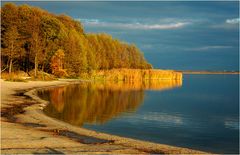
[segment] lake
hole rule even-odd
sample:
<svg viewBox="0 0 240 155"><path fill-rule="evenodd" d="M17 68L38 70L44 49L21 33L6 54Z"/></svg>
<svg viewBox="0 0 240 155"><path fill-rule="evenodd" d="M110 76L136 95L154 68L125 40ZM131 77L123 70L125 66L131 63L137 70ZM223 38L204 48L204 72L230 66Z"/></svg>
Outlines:
<svg viewBox="0 0 240 155"><path fill-rule="evenodd" d="M165 81L145 83L98 83L86 82L39 91L39 96L44 99L50 101L51 104L47 105L44 112L49 116L74 125L101 132L153 142L178 146L216 153L239 153L239 75L184 75L183 81Z"/></svg>

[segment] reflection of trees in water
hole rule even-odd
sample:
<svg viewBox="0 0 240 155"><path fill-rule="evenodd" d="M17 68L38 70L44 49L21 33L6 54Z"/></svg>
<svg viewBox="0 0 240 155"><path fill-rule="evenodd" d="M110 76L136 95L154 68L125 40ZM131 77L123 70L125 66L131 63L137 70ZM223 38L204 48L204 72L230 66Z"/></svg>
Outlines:
<svg viewBox="0 0 240 155"><path fill-rule="evenodd" d="M78 85L70 85L66 87L54 88L45 93L42 93L39 95L51 102L44 110L49 116L62 120L71 124L82 126L84 122L85 123L103 123L119 115L123 112L131 111L135 111L142 102L144 98L144 89L155 89L160 90L172 88L177 86L181 86L181 83L177 82L168 82L164 81L166 82L162 82L161 86L157 86L157 84L149 83L146 84L128 83L82 83Z"/></svg>
<svg viewBox="0 0 240 155"><path fill-rule="evenodd" d="M55 104L53 104L53 105L55 109L59 112L62 112L64 108L64 93L66 89L65 87L61 87L57 89L52 89L50 93L50 102Z"/></svg>
<svg viewBox="0 0 240 155"><path fill-rule="evenodd" d="M95 86L98 87L99 89L108 88L106 89L119 90L159 90L157 91L171 89L173 88L182 86L182 80L147 80L145 81L131 81L125 82L121 81L117 82L111 82L99 83Z"/></svg>
<svg viewBox="0 0 240 155"><path fill-rule="evenodd" d="M76 125L83 125L83 123L103 123L125 111L134 111L143 100L144 94L143 90L132 90L126 91L106 89L98 89L95 85L89 84L77 85L72 85L65 87L53 89L49 91L49 97L48 97L52 104L50 104L43 110L50 116L70 123ZM59 96L63 96L64 101L59 101L60 97L55 94L59 92ZM57 92L56 89L61 89ZM65 107L62 109L60 108Z"/></svg>

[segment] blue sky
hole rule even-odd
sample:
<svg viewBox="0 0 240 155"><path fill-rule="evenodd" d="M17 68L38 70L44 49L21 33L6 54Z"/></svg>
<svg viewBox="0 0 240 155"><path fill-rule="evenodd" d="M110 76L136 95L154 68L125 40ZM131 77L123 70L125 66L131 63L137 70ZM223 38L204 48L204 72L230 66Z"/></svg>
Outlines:
<svg viewBox="0 0 240 155"><path fill-rule="evenodd" d="M239 1L214 1L196 2L192 1L188 2L113 2L41 2L18 2L18 4L26 3L43 8L51 12L59 14L63 13L81 21L85 28L86 32L103 32L111 34L114 37L127 42L136 44L143 52L147 60L156 68L184 70L239 70Z"/></svg>

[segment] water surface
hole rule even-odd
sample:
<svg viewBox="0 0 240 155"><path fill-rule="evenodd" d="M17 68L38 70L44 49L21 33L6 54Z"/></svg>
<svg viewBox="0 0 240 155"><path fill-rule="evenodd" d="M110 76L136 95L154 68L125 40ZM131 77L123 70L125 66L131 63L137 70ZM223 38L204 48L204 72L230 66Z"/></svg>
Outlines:
<svg viewBox="0 0 240 155"><path fill-rule="evenodd" d="M159 143L186 147L216 153L239 153L238 147L239 143L238 139L239 135L239 104L238 75L184 75L183 83L180 81L169 81L145 83L90 83L88 82L50 89L38 93L41 97L52 102L43 110L47 115L69 123L75 125L102 132L128 137Z"/></svg>

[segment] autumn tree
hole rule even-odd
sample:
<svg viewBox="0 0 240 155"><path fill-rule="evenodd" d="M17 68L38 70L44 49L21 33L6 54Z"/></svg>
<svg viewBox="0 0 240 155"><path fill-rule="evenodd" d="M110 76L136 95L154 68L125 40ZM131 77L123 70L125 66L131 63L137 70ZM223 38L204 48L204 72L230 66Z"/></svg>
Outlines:
<svg viewBox="0 0 240 155"><path fill-rule="evenodd" d="M68 35L66 40L63 46L64 46L65 54L65 64L67 69L72 73L78 75L82 73L87 71L87 48L88 50L87 42L86 38L82 35L81 35L75 30L71 30Z"/></svg>
<svg viewBox="0 0 240 155"><path fill-rule="evenodd" d="M51 64L52 74L53 74L59 77L67 75L66 74L66 73L64 69L63 70L64 57L65 55L63 50L61 49L59 49L59 51L58 49L52 57L51 60Z"/></svg>
<svg viewBox="0 0 240 155"><path fill-rule="evenodd" d="M17 6L12 3L5 3L1 10L1 35L2 39L1 46L2 52L1 57L3 64L2 66L9 66L9 72L12 71L13 62L16 62L15 68L22 69L28 72L28 70L34 69L34 75L37 76L37 73L40 68L48 73L52 73L52 60L57 57L55 55L61 48L64 55L63 68L66 69L69 75L78 76L83 73L91 73L92 70L102 70L120 68L129 68L148 69L153 67L145 59L143 53L135 45L126 43L114 38L110 35L104 33L96 34L86 34L80 21L76 21L70 17L65 15L55 15L36 7L34 7L27 5L21 5Z"/></svg>
<svg viewBox="0 0 240 155"><path fill-rule="evenodd" d="M8 58L8 64L7 64L9 68L9 73L13 72L12 71L13 65L13 60L20 57L23 54L21 46L21 42L19 36L19 32L18 34L17 27L15 26L11 26L13 27L9 27L6 31L3 38L3 43L5 47L2 51L2 54L7 56Z"/></svg>
<svg viewBox="0 0 240 155"><path fill-rule="evenodd" d="M41 55L43 48L43 40L40 33L41 33L40 28L40 22L41 10L37 9L38 8L33 8L33 10L31 18L29 24L29 28L31 37L29 39L30 43L30 47L31 51L30 54L32 56L34 63L34 75L36 78L38 71L38 69L39 57L43 56Z"/></svg>
<svg viewBox="0 0 240 155"><path fill-rule="evenodd" d="M45 15L41 17L40 26L41 35L44 48L42 53L42 57L40 57L39 62L41 63L42 67L42 71L44 71L44 66L48 64L49 59L48 59L47 55L50 55L59 48L58 46L58 42L61 37L61 30L63 26L59 20L53 16Z"/></svg>
<svg viewBox="0 0 240 155"><path fill-rule="evenodd" d="M1 12L1 29L2 45L1 47L2 51L2 55L7 57L7 67L10 74L12 71L13 65L13 61L20 57L22 54L23 56L22 45L22 41L18 32L18 28L17 25L19 20L18 17L18 10L17 6L11 3L7 3L4 7Z"/></svg>

